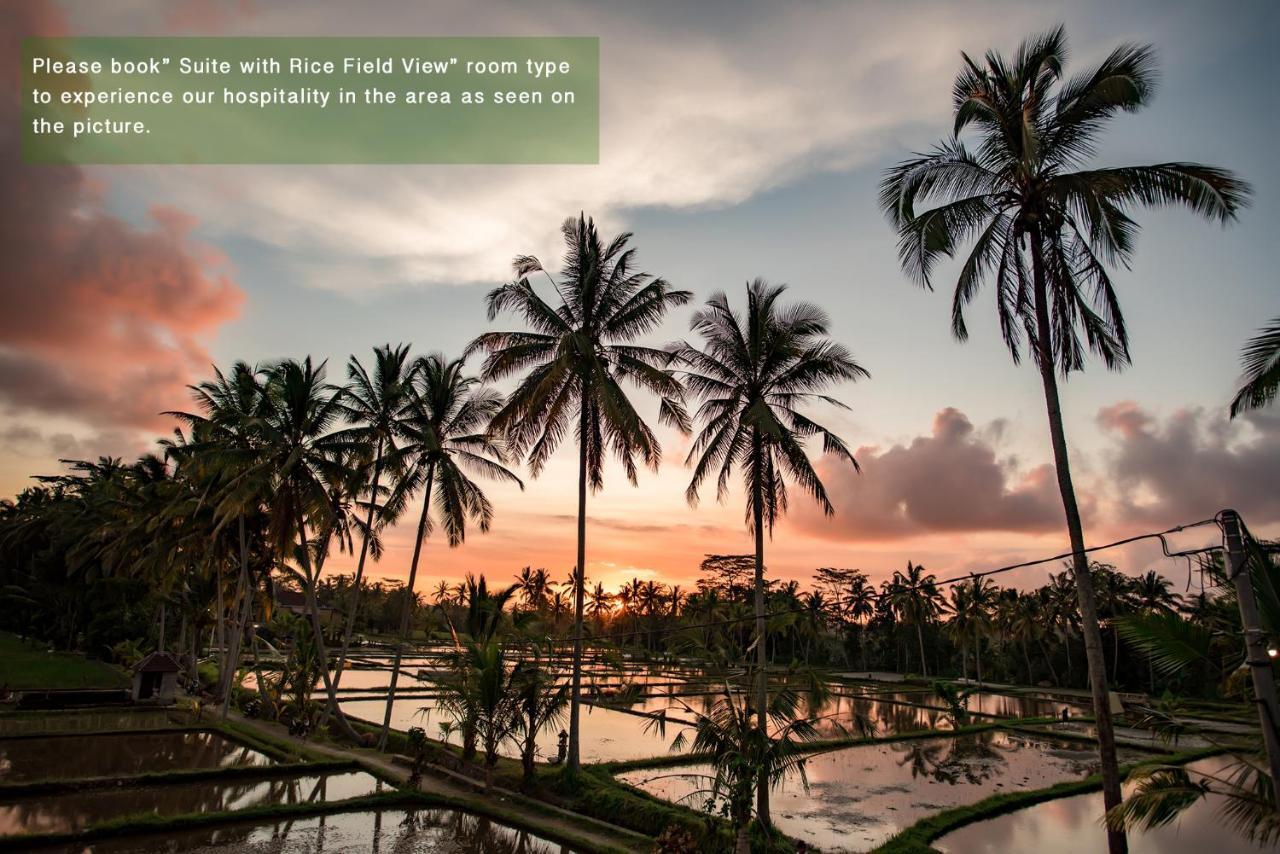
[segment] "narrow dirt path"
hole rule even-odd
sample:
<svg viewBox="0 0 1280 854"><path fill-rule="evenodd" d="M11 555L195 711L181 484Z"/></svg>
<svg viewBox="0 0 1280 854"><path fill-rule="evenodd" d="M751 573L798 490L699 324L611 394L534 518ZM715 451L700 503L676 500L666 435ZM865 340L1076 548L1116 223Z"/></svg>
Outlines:
<svg viewBox="0 0 1280 854"><path fill-rule="evenodd" d="M431 765L418 785L420 791L454 799L483 814L496 807L534 832L544 832L555 838L567 841L572 847L599 852L646 852L652 850L653 840L641 834L592 818L580 815L500 787L495 787L487 793L476 790L479 786ZM404 785L408 784L409 769L392 761L387 755L368 748L347 748L309 741L291 735L280 724L244 717L232 711L229 719L274 741L292 743L300 749L342 760L355 761L370 772Z"/></svg>

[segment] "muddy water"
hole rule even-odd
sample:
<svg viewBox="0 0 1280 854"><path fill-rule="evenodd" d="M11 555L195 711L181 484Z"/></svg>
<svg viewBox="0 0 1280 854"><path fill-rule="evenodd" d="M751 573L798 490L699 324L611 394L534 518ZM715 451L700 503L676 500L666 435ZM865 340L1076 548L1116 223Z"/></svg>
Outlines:
<svg viewBox="0 0 1280 854"><path fill-rule="evenodd" d="M181 769L199 769L240 766L263 766L272 764L273 760L259 752L210 732L158 732L88 735L70 735L0 739L0 782L15 783L47 779L71 779L124 776Z"/></svg>
<svg viewBox="0 0 1280 854"><path fill-rule="evenodd" d="M368 851L467 854L570 854L571 850L536 836L481 817L448 810L395 810L376 812L343 813L264 824L231 825L161 837L136 837L108 840L94 844L33 849L44 854L170 854L174 852L193 852L197 854L315 854Z"/></svg>
<svg viewBox="0 0 1280 854"><path fill-rule="evenodd" d="M170 816L234 810L275 804L328 802L366 795L382 789L385 785L364 772L340 772L326 775L252 781L206 781L79 791L58 796L0 800L0 836L22 833L48 833L80 830L121 816L138 815Z"/></svg>
<svg viewBox="0 0 1280 854"><path fill-rule="evenodd" d="M799 777L787 779L774 788L773 807L776 824L787 834L827 851L868 851L924 816L950 807L974 803L994 793L1037 789L1068 780L1079 779L1095 770L1095 753L1083 742L1029 739L1015 734L994 731L955 737L926 738L895 743L858 746L816 755L807 762L808 792ZM705 766L633 772L618 779L661 797L699 808L701 797L692 794L707 785ZM1131 761L1140 755L1121 750L1121 762Z"/></svg>
<svg viewBox="0 0 1280 854"><path fill-rule="evenodd" d="M646 731L647 718L621 711L584 704L581 708L581 757L583 762L619 761L665 755L678 730L675 725L669 724L666 728L665 736L655 731ZM432 701L400 699L393 704L392 727L402 731L420 725L431 738L440 738L439 724L444 718L437 712L422 713L423 708L431 709ZM385 710L385 700L344 700L340 706L347 714L380 724ZM537 741L540 762L557 756L559 731L568 727L568 710L559 724L543 731ZM507 743L500 750L501 754L510 757L519 756L515 745ZM461 743L458 734L454 732L449 739L452 743Z"/></svg>
<svg viewBox="0 0 1280 854"><path fill-rule="evenodd" d="M999 854L1016 851L1033 851L1037 854L1076 854L1106 850L1106 837L1100 825L1103 806L1100 792L1050 801L992 819L965 826L931 843L933 847L948 854ZM1196 802L1173 824L1148 831L1128 834L1130 854L1244 854L1275 849L1249 843L1226 827L1219 812L1223 804L1219 797ZM1224 758L1214 758L1189 765L1190 769L1216 774L1228 763Z"/></svg>

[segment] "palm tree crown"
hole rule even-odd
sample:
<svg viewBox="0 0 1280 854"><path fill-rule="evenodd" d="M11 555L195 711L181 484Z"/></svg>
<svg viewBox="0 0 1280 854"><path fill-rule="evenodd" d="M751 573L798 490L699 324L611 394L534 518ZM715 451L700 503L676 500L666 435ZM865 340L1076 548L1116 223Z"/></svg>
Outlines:
<svg viewBox="0 0 1280 854"><path fill-rule="evenodd" d="M1273 402L1280 388L1280 317L1277 317L1248 341L1241 355L1244 374L1242 386L1233 400L1229 410L1232 418L1247 410L1264 408Z"/></svg>
<svg viewBox="0 0 1280 854"><path fill-rule="evenodd" d="M1248 186L1223 169L1183 162L1095 169L1083 168L1095 151L1098 134L1117 112L1134 112L1146 106L1155 89L1154 53L1150 46L1127 44L1118 47L1095 68L1077 77L1063 78L1067 39L1061 27L1024 42L1011 62L991 51L981 64L967 56L953 86L954 137L888 171L882 184L880 203L899 232L899 254L903 268L922 285L932 288L931 274L939 257L952 257L960 246L972 240L972 249L961 268L953 296L952 329L958 339L968 338L964 310L987 279L994 285L1002 335L1015 361L1021 357L1024 333L1034 357L1039 360L1032 259L1044 274L1050 326L1046 352L1063 373L1082 368L1085 349L1079 337L1112 368L1129 363L1128 334L1108 266L1130 262L1139 225L1128 215L1133 207L1180 204L1221 223L1233 219L1249 198ZM969 148L959 138L969 128L978 132L976 147Z"/></svg>
<svg viewBox="0 0 1280 854"><path fill-rule="evenodd" d="M595 490L602 488L604 460L610 451L622 461L630 481L636 482L636 458L656 469L661 455L660 443L627 397L621 382L627 380L660 397L659 421L683 429L688 422L681 404L682 388L668 369L673 356L664 350L632 344L636 338L655 329L668 309L686 303L692 295L635 268L635 250L627 245L632 235L624 233L605 246L592 219L568 219L561 227L567 252L559 281L551 280L560 302L553 307L536 292L528 275L545 271L536 257L519 256L513 264L517 279L493 290L486 297L490 321L506 310L519 314L530 327L529 331L489 332L478 336L468 349L488 352L482 374L490 382L528 371L494 419L492 427L507 436L516 455L525 455L536 477L578 416L577 438L585 453L590 487Z"/></svg>
<svg viewBox="0 0 1280 854"><path fill-rule="evenodd" d="M869 373L854 361L847 349L826 339L828 319L820 309L808 303L778 305L786 286L772 286L758 278L747 285L747 310L742 315L732 309L725 294L717 292L693 318L690 327L704 338L704 350L683 342L672 349L687 368L686 383L690 392L702 401L696 416L700 427L685 463L696 466L685 497L696 505L701 485L710 473L716 472L717 498L725 498L734 467L741 469L747 488L746 522L754 529L757 506L766 529L771 530L788 503L784 475L810 494L828 516L835 511L802 443L809 437L822 436L823 451L844 459L857 469L856 459L840 437L799 411L804 404L821 401L847 410L847 405L821 392L835 382L869 377Z"/></svg>

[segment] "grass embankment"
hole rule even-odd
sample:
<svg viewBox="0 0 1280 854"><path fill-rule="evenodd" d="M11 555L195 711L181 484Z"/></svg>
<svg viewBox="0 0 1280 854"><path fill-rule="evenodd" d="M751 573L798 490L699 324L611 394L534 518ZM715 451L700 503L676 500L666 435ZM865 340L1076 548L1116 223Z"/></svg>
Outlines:
<svg viewBox="0 0 1280 854"><path fill-rule="evenodd" d="M993 795L974 804L952 808L922 819L896 835L874 850L874 854L937 854L929 843L965 825L993 818L1051 800L1098 791L1102 788L1101 774L1094 774L1082 780L1063 782L1050 787L1022 792L1010 792ZM1184 764L1223 753L1222 748L1208 748L1157 757L1120 767L1122 779L1139 766L1155 764Z"/></svg>
<svg viewBox="0 0 1280 854"><path fill-rule="evenodd" d="M23 640L10 633L0 632L0 688L6 687L11 690L58 689L114 689L127 687L130 681L122 669L72 653L46 651L43 644Z"/></svg>

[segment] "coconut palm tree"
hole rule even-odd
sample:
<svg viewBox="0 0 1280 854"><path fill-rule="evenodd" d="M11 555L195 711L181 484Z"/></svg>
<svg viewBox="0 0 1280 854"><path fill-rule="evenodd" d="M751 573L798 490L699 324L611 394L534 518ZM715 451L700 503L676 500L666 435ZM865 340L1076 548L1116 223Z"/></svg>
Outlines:
<svg viewBox="0 0 1280 854"><path fill-rule="evenodd" d="M622 462L629 481L636 483L638 460L656 471L661 458L660 442L628 397L623 384L629 382L659 397L659 422L687 431L681 386L669 368L673 356L666 351L635 344L636 339L654 330L671 307L686 304L692 295L638 269L628 232L604 244L592 220L581 215L561 225L566 252L558 281L546 273L556 297L555 306L538 295L529 277L545 270L539 259L522 255L514 261L515 280L493 290L486 296L489 321L509 310L519 315L529 327L527 331L489 332L477 337L468 350L485 350L484 379L493 380L525 374L494 419L492 428L505 435L514 453L525 457L535 478L566 435L572 432L578 444L578 520L574 599L574 642L567 768L578 770L586 544L586 493L602 489L605 460L612 454Z"/></svg>
<svg viewBox="0 0 1280 854"><path fill-rule="evenodd" d="M343 439L370 453L371 461L367 484L367 503L359 556L347 604L343 638L334 675L335 687L340 684L353 636L366 561L375 538L375 517L379 512L384 476L399 463L398 442L401 422L405 416L411 398L414 364L409 357L410 348L404 344L396 347L386 344L375 349L372 373L353 355L347 363L348 392L343 402L343 415L353 426L341 434ZM390 524L392 520L384 514L379 518L379 526Z"/></svg>
<svg viewBox="0 0 1280 854"><path fill-rule="evenodd" d="M867 665L867 656L865 634L867 624L874 615L877 598L875 589L863 571L857 571L851 579L845 594L845 606L850 619L858 626L858 642L864 670Z"/></svg>
<svg viewBox="0 0 1280 854"><path fill-rule="evenodd" d="M1229 415L1234 418L1245 411L1264 408L1273 402L1280 387L1280 317L1275 318L1254 337L1247 342L1241 356L1244 373L1242 385L1232 402Z"/></svg>
<svg viewBox="0 0 1280 854"><path fill-rule="evenodd" d="M927 677L928 671L924 640L924 627L936 621L943 611L945 601L937 585L935 575L926 572L924 567L908 561L906 573L895 571L889 587L891 601L900 622L914 627L917 637L922 674Z"/></svg>
<svg viewBox="0 0 1280 854"><path fill-rule="evenodd" d="M220 714L224 719L228 712L240 647L247 625L250 607L249 551L245 520L247 515L257 513L263 504L262 482L239 478L251 460L255 445L256 419L263 401L262 370L238 361L228 375L214 368L215 378L189 387L201 413L167 412L192 430L192 441L165 441L166 452L187 466L212 467L222 481L216 513L218 526L233 516L237 521L239 548L239 575L234 602L242 603L229 649L224 645L219 684Z"/></svg>
<svg viewBox="0 0 1280 854"><path fill-rule="evenodd" d="M262 410L256 421L258 434L253 463L245 473L245 482L264 481L270 486L266 491L267 537L281 564L296 563L305 598L327 696L326 714L335 720L346 737L358 738L339 709L331 675L316 596L319 573L315 565L312 535L325 530L331 521L332 506L329 486L335 475L334 441L331 430L341 417L343 390L325 381L325 362L314 366L309 356L302 363L288 358L268 369L262 400Z"/></svg>
<svg viewBox="0 0 1280 854"><path fill-rule="evenodd" d="M764 538L787 507L786 478L814 499L827 516L835 513L824 486L807 455L805 440L820 435L823 451L858 468L854 456L840 437L799 411L805 405L819 401L848 408L822 392L836 383L869 376L844 347L827 339L829 320L818 307L804 302L783 306L779 301L786 288L757 279L746 285L747 307L743 315L733 310L725 293L716 293L692 318L691 329L703 339L701 350L684 341L672 349L686 369L686 387L701 403L696 417L700 427L686 461L695 467L685 498L696 507L702 482L715 471L718 499L725 500L735 468L741 473L746 491L746 522L755 539L754 574L755 633L757 661L755 708L760 729L765 730L768 704L764 563ZM757 815L763 824L769 824L768 784L759 785Z"/></svg>
<svg viewBox="0 0 1280 854"><path fill-rule="evenodd" d="M670 748L712 766L705 792L711 802L723 799L735 834L735 851L739 854L749 854L751 847L748 833L752 810L753 794L761 788L775 785L790 775L799 774L805 787L806 743L814 741L818 734L812 719L799 714L799 697L790 689L776 692L767 710L765 727L760 725L757 712L750 702L742 702L740 695L726 686L707 711L703 712L678 699L684 716L692 718L693 727L679 731ZM757 818L768 832L768 818L761 814L757 797Z"/></svg>
<svg viewBox="0 0 1280 854"><path fill-rule="evenodd" d="M1149 46L1122 44L1083 76L1063 77L1068 44L1062 27L1025 41L1011 61L992 50L981 64L967 56L953 87L953 137L887 171L879 200L899 234L899 253L903 269L922 286L931 287L934 263L972 241L972 247L960 270L953 298L952 331L962 341L969 335L963 312L986 280L994 284L1001 334L1015 362L1026 352L1039 370L1070 541L1089 665L1108 810L1120 803L1121 794L1097 610L1088 570L1082 525L1069 465L1056 373L1083 369L1087 347L1113 369L1129 362L1128 335L1109 267L1130 260L1138 227L1129 212L1139 206L1182 205L1210 219L1228 223L1248 200L1249 188L1225 170L1181 162L1111 168L1087 168L1102 130L1118 112L1135 112L1147 104L1154 90L1154 53ZM959 139L967 129L978 133L978 145L972 150ZM1123 834L1110 835L1112 851L1125 848Z"/></svg>
<svg viewBox="0 0 1280 854"><path fill-rule="evenodd" d="M408 499L421 493L422 499L408 581L379 746L386 746L404 646L408 639L415 597L414 593L423 544L431 528L433 503L450 548L463 544L469 522L477 524L481 532L488 532L494 509L471 475L478 475L524 487L522 481L505 466L504 448L487 432L487 426L502 404L500 395L480 385L480 379L463 373L463 359L450 360L439 353L420 358L414 370L414 391L399 430L403 440L404 471L388 499L386 513L399 515Z"/></svg>
<svg viewBox="0 0 1280 854"><path fill-rule="evenodd" d="M525 605L531 612L542 613L548 608L548 593L552 583L549 574L545 568L534 569L526 565L516 577L517 585Z"/></svg>

